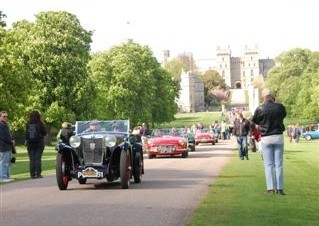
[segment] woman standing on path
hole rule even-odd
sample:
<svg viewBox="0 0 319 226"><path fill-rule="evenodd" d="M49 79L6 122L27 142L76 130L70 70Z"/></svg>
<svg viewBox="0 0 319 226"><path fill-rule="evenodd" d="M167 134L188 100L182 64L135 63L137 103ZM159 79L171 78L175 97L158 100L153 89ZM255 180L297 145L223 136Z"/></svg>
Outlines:
<svg viewBox="0 0 319 226"><path fill-rule="evenodd" d="M41 118L40 113L36 110L35 110L30 113L29 120L26 126L26 141L27 149L30 161L30 175L32 179L40 178L44 177L41 175L42 171L42 165L41 161L45 145L44 139L47 134L44 124L41 120Z"/></svg>

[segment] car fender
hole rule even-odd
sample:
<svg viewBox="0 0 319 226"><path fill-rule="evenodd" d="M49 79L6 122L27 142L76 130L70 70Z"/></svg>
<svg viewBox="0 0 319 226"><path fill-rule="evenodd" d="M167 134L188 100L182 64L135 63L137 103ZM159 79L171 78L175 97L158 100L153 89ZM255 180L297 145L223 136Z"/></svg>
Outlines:
<svg viewBox="0 0 319 226"><path fill-rule="evenodd" d="M75 152L72 147L64 143L60 142L56 145L56 147L55 148L58 153L62 154L66 154L66 155L68 158L69 162L72 166L73 168L75 163L79 163L78 157L77 156Z"/></svg>

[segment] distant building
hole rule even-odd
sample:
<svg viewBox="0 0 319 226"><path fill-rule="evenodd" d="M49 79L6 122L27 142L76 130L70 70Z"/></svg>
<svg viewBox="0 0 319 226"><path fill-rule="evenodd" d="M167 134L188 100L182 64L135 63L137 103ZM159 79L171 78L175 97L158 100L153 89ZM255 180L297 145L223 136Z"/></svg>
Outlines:
<svg viewBox="0 0 319 226"><path fill-rule="evenodd" d="M224 78L226 85L233 89L248 89L253 83L254 79L261 75L264 77L266 77L269 71L275 64L274 59L259 59L258 47L256 45L252 48L245 47L244 53L244 57L232 57L230 47L222 48L218 46L216 52L216 59L214 67L212 69L216 70Z"/></svg>
<svg viewBox="0 0 319 226"><path fill-rule="evenodd" d="M205 104L204 101L204 82L192 74L192 72L182 72L180 85L181 87L179 100L178 98L177 102L180 112L197 112L204 111Z"/></svg>

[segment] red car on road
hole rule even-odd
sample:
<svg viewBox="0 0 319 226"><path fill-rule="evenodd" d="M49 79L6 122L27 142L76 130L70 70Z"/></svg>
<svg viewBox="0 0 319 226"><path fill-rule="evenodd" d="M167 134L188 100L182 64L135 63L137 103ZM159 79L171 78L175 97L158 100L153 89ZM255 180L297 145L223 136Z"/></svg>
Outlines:
<svg viewBox="0 0 319 226"><path fill-rule="evenodd" d="M182 132L178 131L173 131L170 129L155 129L154 131L153 129L151 136L147 139L146 146L145 145L147 153L148 151L148 156L149 158L153 158L159 156L173 156L180 155L184 158L188 156L188 140Z"/></svg>
<svg viewBox="0 0 319 226"><path fill-rule="evenodd" d="M208 129L201 129L203 130L198 130L195 135L195 144L198 145L200 143L212 143L210 144L215 145L216 139L214 134Z"/></svg>

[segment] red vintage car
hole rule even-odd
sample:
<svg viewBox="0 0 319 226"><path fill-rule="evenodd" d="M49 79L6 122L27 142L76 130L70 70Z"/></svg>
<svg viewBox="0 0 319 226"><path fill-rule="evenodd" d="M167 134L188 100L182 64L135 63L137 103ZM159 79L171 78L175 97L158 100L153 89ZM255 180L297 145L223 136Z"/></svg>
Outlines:
<svg viewBox="0 0 319 226"><path fill-rule="evenodd" d="M214 134L208 129L201 129L203 130L198 130L195 135L195 144L198 145L200 143L212 143L210 144L215 145L216 139Z"/></svg>
<svg viewBox="0 0 319 226"><path fill-rule="evenodd" d="M184 158L188 156L188 140L182 132L175 130L177 131L172 131L172 129L156 129L152 131L151 135L147 140L145 147L147 152L150 159L159 156L173 156L180 155Z"/></svg>

